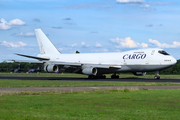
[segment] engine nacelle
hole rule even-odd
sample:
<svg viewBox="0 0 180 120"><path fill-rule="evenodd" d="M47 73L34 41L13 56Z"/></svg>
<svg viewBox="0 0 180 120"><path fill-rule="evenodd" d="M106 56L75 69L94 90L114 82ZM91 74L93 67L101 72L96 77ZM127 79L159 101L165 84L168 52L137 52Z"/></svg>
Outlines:
<svg viewBox="0 0 180 120"><path fill-rule="evenodd" d="M57 66L53 64L49 64L49 65L44 66L44 71L49 73L53 73L53 72L57 73L59 70L58 66Z"/></svg>
<svg viewBox="0 0 180 120"><path fill-rule="evenodd" d="M88 75L96 75L97 73L97 68L91 67L85 67L84 69L83 67L82 73Z"/></svg>
<svg viewBox="0 0 180 120"><path fill-rule="evenodd" d="M146 75L146 72L134 72L133 74L137 76L142 76Z"/></svg>

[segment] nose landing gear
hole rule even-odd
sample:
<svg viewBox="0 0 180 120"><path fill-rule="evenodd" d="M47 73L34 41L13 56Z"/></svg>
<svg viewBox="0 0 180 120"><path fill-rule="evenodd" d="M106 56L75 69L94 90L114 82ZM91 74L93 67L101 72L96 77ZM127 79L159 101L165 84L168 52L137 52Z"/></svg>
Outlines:
<svg viewBox="0 0 180 120"><path fill-rule="evenodd" d="M155 75L154 79L160 79L159 71L156 71L156 75Z"/></svg>

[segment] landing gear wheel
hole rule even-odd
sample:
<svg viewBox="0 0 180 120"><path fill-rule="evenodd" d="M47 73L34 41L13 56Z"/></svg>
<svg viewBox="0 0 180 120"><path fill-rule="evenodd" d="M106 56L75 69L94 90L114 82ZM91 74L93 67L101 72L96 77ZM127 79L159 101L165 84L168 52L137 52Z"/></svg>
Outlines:
<svg viewBox="0 0 180 120"><path fill-rule="evenodd" d="M106 76L105 75L97 76L93 75L89 75L88 78L89 79L106 79Z"/></svg>
<svg viewBox="0 0 180 120"><path fill-rule="evenodd" d="M106 76L104 75L101 77L104 79L106 79Z"/></svg>
<svg viewBox="0 0 180 120"><path fill-rule="evenodd" d="M154 79L160 79L160 76L155 76Z"/></svg>
<svg viewBox="0 0 180 120"><path fill-rule="evenodd" d="M116 77L117 78L119 78L118 74Z"/></svg>
<svg viewBox="0 0 180 120"><path fill-rule="evenodd" d="M154 79L160 79L159 71L156 71L156 75L155 75Z"/></svg>
<svg viewBox="0 0 180 120"><path fill-rule="evenodd" d="M120 77L117 75L113 75L112 74L111 79L118 79Z"/></svg>
<svg viewBox="0 0 180 120"><path fill-rule="evenodd" d="M88 78L89 79L95 79L97 77L93 75L89 75Z"/></svg>

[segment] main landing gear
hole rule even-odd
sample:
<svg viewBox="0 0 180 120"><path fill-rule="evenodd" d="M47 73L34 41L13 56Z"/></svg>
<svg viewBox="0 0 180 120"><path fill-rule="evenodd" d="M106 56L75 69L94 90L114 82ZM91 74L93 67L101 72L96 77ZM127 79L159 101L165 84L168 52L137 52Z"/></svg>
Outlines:
<svg viewBox="0 0 180 120"><path fill-rule="evenodd" d="M116 79L117 78L118 80L119 76L118 74L117 76L115 72L111 77L112 79Z"/></svg>
<svg viewBox="0 0 180 120"><path fill-rule="evenodd" d="M90 75L89 74L88 79L106 79L106 76L101 74L102 75L97 74L99 75ZM119 77L119 75L115 75L117 74L115 72L112 76L111 74L111 79L118 79Z"/></svg>
<svg viewBox="0 0 180 120"><path fill-rule="evenodd" d="M106 79L106 76L104 75L95 75L97 76L93 75L89 75L88 78L89 79Z"/></svg>
<svg viewBox="0 0 180 120"><path fill-rule="evenodd" d="M156 75L155 75L154 79L160 79L159 71L156 71Z"/></svg>

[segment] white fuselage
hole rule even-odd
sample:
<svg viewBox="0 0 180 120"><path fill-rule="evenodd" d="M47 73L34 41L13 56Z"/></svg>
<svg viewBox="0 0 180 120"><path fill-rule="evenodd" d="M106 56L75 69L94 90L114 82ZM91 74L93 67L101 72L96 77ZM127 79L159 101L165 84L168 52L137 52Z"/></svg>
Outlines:
<svg viewBox="0 0 180 120"><path fill-rule="evenodd" d="M159 70L167 68L173 65L177 62L173 57L169 55L164 55L157 52L162 49L141 49L139 50L133 50L125 52L115 53L99 53L79 54L59 54L53 55L55 54L49 55L45 54L47 55L43 56L42 54L38 57L42 57L48 56L50 57L50 61L63 62L75 63L88 64L110 65L117 66L121 66L121 68L116 70L118 72L130 72L137 71L135 72L142 71L140 72L146 71L144 72L150 71ZM115 71L108 71L104 70L104 72L102 71L100 72L105 73L111 73Z"/></svg>

